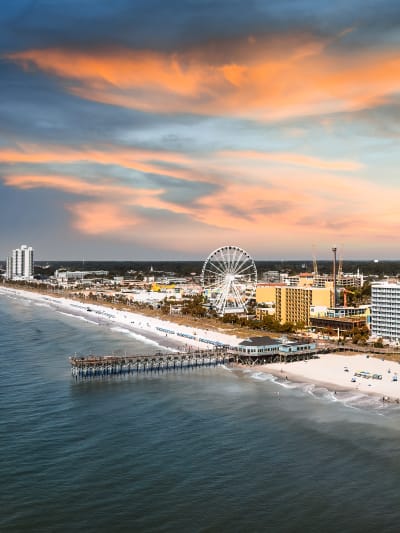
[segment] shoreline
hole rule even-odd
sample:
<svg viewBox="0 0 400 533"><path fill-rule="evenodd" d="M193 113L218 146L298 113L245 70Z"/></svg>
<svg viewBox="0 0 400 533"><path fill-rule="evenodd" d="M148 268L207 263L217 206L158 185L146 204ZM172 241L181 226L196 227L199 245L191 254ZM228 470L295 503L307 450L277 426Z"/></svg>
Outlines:
<svg viewBox="0 0 400 533"><path fill-rule="evenodd" d="M288 382L310 384L325 388L332 392L347 392L360 393L379 398L384 402L393 403L400 403L400 364L376 358L367 355L353 355L323 354L317 359L287 363L273 363L256 367L258 372L269 374L282 380L286 378ZM363 371L370 374L369 378L355 376L355 374ZM371 375L379 375L382 379L374 379ZM354 378L355 382L350 381Z"/></svg>
<svg viewBox="0 0 400 533"><path fill-rule="evenodd" d="M42 303L56 308L65 314L78 317L97 324L107 323L113 325L112 329L119 328L132 332L143 339L143 342L149 341L156 344L161 348L175 351L192 348L200 350L207 350L219 344L228 344L235 347L242 339L235 336L222 333L213 330L177 324L173 322L126 310L122 310L98 304L86 303L78 300L62 297L57 297L32 291L4 287L0 287L0 294L16 297ZM163 345L159 344L163 341Z"/></svg>
<svg viewBox="0 0 400 533"><path fill-rule="evenodd" d="M271 368L271 364L250 367L246 365L236 364L232 368L244 371L252 370L274 376L282 381L288 381L289 383L302 384L310 384L323 387L332 392L351 392L355 390L350 387L341 385L326 381L312 379L300 374L296 374L289 370L278 370L275 368ZM370 393L371 395L375 395L374 393Z"/></svg>
<svg viewBox="0 0 400 533"><path fill-rule="evenodd" d="M361 393L393 403L400 403L400 365L392 361L387 361L383 358L379 359L366 354L360 355L324 354L313 360L285 363L271 363L254 367L234 363L230 365L232 369L247 370L271 375L281 380L286 378L289 383L309 384L325 388L332 392L350 392ZM54 308L66 315L73 316L98 325L109 325L111 330L128 333L145 343L153 344L159 349L173 351L183 351L192 349L205 350L210 349L218 343L236 346L243 339L211 330L182 325L130 311L124 311L97 304L89 304L79 301L62 297L55 297L21 289L15 289L0 287L0 294L28 300ZM355 383L351 382L354 372L364 371L383 376L381 380L369 379L357 377ZM392 377L397 376L397 370L399 375L399 381L394 381Z"/></svg>

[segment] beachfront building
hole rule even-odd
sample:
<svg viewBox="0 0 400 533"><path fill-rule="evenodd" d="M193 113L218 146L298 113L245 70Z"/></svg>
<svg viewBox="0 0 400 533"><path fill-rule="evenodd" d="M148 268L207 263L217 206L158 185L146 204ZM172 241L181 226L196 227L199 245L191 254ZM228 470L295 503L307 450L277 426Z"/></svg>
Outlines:
<svg viewBox="0 0 400 533"><path fill-rule="evenodd" d="M353 334L358 330L366 327L370 327L370 305L364 305L357 307L343 307L345 306L325 308L315 306L311 307L310 318L310 324L313 329L317 331L322 331L330 329L340 336L344 334Z"/></svg>
<svg viewBox="0 0 400 533"><path fill-rule="evenodd" d="M329 288L319 288L307 286L297 286L293 287L280 284L258 284L256 291L256 300L257 304L269 303L272 302L275 306L275 317L281 323L291 322L296 324L301 323L309 326L310 318L310 310L311 306L321 306L330 307L333 302L333 291Z"/></svg>
<svg viewBox="0 0 400 533"><path fill-rule="evenodd" d="M332 330L332 334L334 333L338 335L353 334L357 331L367 326L366 318L364 317L351 316L343 317L332 317L327 316L323 317L310 317L310 326L316 331L321 331Z"/></svg>
<svg viewBox="0 0 400 533"><path fill-rule="evenodd" d="M87 283L92 282L95 280L102 279L107 277L110 271L104 270L82 271L69 271L65 269L57 269L54 274L54 278L58 285L62 285L66 286L70 283L82 282L86 281Z"/></svg>
<svg viewBox="0 0 400 533"><path fill-rule="evenodd" d="M258 337L250 337L240 342L235 348L231 347L230 350L237 355L238 359L245 364L253 364L257 362L268 361L287 361L305 357L314 355L316 348L316 344L313 340L306 338L301 339L295 338L290 338L285 336L276 338L272 338L268 336L262 336Z"/></svg>
<svg viewBox="0 0 400 533"><path fill-rule="evenodd" d="M34 267L33 258L33 249L31 246L23 245L21 247L13 250L11 256L8 257L6 261L6 279L14 279L29 280L33 278L33 271Z"/></svg>
<svg viewBox="0 0 400 533"><path fill-rule="evenodd" d="M371 299L371 334L373 337L380 338L396 343L400 343L400 283L377 282L372 284Z"/></svg>

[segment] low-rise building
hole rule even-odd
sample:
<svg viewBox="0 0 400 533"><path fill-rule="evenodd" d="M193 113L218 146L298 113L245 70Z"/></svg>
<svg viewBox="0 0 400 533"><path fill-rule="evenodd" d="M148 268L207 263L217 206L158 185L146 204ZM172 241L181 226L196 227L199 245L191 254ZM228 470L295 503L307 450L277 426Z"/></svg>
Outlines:
<svg viewBox="0 0 400 533"><path fill-rule="evenodd" d="M355 287L359 288L363 287L364 283L364 275L358 271L355 273L338 273L336 280L337 287ZM313 285L317 287L325 287L333 285L333 274L318 274L314 276Z"/></svg>
<svg viewBox="0 0 400 533"><path fill-rule="evenodd" d="M98 277L102 278L108 276L109 272L105 270L89 271L70 271L63 269L59 269L55 271L54 276L57 280L63 282L67 282L73 280L81 280L88 276L93 278Z"/></svg>
<svg viewBox="0 0 400 533"><path fill-rule="evenodd" d="M318 330L327 330L331 329L340 336L344 334L352 334L357 330L363 328L368 325L365 317L348 316L350 317L330 317L326 316L324 317L310 317L310 325L313 329Z"/></svg>
<svg viewBox="0 0 400 533"><path fill-rule="evenodd" d="M268 316L274 316L275 314L275 303L273 302L263 302L263 304L257 307L255 311L256 313L256 319L261 320L262 320L263 317Z"/></svg>
<svg viewBox="0 0 400 533"><path fill-rule="evenodd" d="M366 305L356 307L343 307L345 306L323 308L315 306L311 308L310 321L310 326L316 330L324 330L331 329L340 335L352 333L359 329L364 328L370 325L370 306Z"/></svg>

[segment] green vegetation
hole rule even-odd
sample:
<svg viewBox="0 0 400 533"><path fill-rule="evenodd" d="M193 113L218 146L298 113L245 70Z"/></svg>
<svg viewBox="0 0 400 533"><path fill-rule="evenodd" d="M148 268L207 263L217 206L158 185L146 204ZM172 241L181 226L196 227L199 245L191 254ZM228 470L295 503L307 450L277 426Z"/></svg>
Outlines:
<svg viewBox="0 0 400 533"><path fill-rule="evenodd" d="M247 316L231 314L226 314L220 319L225 323L229 323L256 330L280 333L293 333L300 329L304 328L304 324L296 325L288 322L288 323L281 324L274 316L267 315L260 320L253 317L249 319Z"/></svg>
<svg viewBox="0 0 400 533"><path fill-rule="evenodd" d="M369 303L371 298L371 283L365 283L362 288L350 287L346 288L347 293L346 298L347 296L347 306L356 306Z"/></svg>
<svg viewBox="0 0 400 533"><path fill-rule="evenodd" d="M354 344L366 345L368 339L370 335L370 333L369 329L365 324L365 326L358 328L354 328L351 339Z"/></svg>
<svg viewBox="0 0 400 533"><path fill-rule="evenodd" d="M383 340L384 339L380 338L375 342L374 343L374 347L377 348L383 348L384 346Z"/></svg>

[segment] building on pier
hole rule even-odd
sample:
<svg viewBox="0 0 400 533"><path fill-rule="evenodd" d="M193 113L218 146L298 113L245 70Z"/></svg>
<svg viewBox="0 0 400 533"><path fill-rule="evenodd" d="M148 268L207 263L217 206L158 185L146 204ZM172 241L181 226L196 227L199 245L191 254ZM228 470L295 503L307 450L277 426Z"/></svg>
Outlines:
<svg viewBox="0 0 400 533"><path fill-rule="evenodd" d="M239 343L236 349L231 349L232 353L235 353L237 361L246 364L257 364L284 360L287 361L302 359L306 359L314 355L316 350L316 343L312 340L308 338L301 339L284 337L276 338L272 338L268 336L251 337Z"/></svg>

